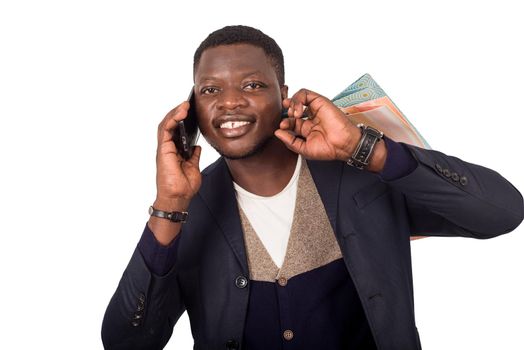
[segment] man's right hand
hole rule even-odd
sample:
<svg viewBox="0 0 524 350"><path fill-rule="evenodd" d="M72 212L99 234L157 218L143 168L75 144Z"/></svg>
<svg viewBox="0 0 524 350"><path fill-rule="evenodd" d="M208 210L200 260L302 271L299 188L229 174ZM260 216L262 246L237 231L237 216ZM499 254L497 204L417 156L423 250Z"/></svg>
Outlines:
<svg viewBox="0 0 524 350"><path fill-rule="evenodd" d="M157 195L153 208L169 212L174 211L186 211L191 199L197 192L201 184L201 176L199 168L199 161L201 150L201 146L195 146L192 157L186 162L177 151L177 150L172 138L177 122L186 118L189 108L189 102L183 102L167 114L158 127L158 144L156 160L157 168L156 182L157 186ZM176 236L180 230L181 224L171 222L164 218L151 217L148 223L156 238L162 245L168 245Z"/></svg>

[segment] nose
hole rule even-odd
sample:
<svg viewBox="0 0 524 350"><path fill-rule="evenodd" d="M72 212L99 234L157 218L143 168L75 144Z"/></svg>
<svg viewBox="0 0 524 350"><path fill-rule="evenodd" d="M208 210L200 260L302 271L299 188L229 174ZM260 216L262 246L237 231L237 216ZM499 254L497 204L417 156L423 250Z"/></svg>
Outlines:
<svg viewBox="0 0 524 350"><path fill-rule="evenodd" d="M228 89L223 89L219 95L217 103L217 108L223 110L234 110L243 107L247 106L247 101L244 95L242 90L234 88L230 88Z"/></svg>

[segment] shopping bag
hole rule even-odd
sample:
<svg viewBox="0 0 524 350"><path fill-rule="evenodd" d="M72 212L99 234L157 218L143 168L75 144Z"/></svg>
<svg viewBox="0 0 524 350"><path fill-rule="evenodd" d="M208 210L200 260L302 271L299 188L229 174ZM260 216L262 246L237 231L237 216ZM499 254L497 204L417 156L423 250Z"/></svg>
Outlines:
<svg viewBox="0 0 524 350"><path fill-rule="evenodd" d="M431 148L428 143L413 125L369 74L365 74L360 78L332 99L332 102L342 110L354 124L362 123L373 127L383 132L390 138L398 142L402 142L429 149Z"/></svg>

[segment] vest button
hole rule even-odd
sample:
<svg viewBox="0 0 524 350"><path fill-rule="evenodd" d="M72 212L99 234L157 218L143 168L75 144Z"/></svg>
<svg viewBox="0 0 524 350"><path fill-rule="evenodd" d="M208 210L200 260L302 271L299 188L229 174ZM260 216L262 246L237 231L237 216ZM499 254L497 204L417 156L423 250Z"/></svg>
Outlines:
<svg viewBox="0 0 524 350"><path fill-rule="evenodd" d="M239 288L244 288L248 285L248 281L246 277L242 276L238 276L235 281L235 285Z"/></svg>
<svg viewBox="0 0 524 350"><path fill-rule="evenodd" d="M285 330L283 334L284 339L289 341L293 339L294 335L294 333L290 330Z"/></svg>
<svg viewBox="0 0 524 350"><path fill-rule="evenodd" d="M286 278L282 277L281 276L278 280L278 284L283 287L287 285L287 281L288 282Z"/></svg>

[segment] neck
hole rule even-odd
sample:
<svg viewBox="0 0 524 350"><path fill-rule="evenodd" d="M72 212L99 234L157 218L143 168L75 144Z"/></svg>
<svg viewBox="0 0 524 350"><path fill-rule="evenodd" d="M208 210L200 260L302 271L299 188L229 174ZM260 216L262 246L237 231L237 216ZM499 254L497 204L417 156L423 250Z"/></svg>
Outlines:
<svg viewBox="0 0 524 350"><path fill-rule="evenodd" d="M289 150L282 142L277 139L272 139L260 152L247 158L234 160L226 159L227 164L234 182L246 190L257 195L264 196L272 196L282 191L289 182L295 170L297 158L297 154Z"/></svg>

